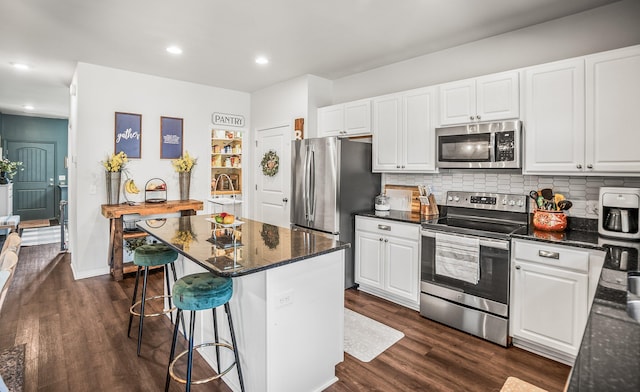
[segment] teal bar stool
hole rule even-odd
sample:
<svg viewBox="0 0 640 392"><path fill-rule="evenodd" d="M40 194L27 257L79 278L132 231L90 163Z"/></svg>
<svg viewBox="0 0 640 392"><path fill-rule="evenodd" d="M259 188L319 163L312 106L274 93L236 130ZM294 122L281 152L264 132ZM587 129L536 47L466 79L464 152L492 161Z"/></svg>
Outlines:
<svg viewBox="0 0 640 392"><path fill-rule="evenodd" d="M174 283L177 279L174 263L178 256L177 252L164 244L158 243L153 244L145 244L135 249L133 262L137 267L136 278L131 306L127 336L130 337L133 317L138 315L139 319L137 350L137 355L140 356L142 339L144 318L158 316L169 313L173 323L172 313L176 308L172 306L171 289L169 279L169 264L172 268ZM167 290L168 295L159 295L148 298L146 296L148 274L149 268L155 266L164 266L164 272ZM149 314L145 314L145 303L149 300L168 298L169 304L169 309L165 309L161 312ZM140 273L144 267L144 275L141 300L136 302L139 283ZM135 308L140 307L139 313ZM184 319L182 321L184 330ZM176 326L178 322L176 317Z"/></svg>
<svg viewBox="0 0 640 392"><path fill-rule="evenodd" d="M244 392L244 385L239 356L229 303L233 293L233 283L231 278L220 277L208 272L188 275L178 280L174 285L173 293L174 303L177 308L177 317L181 317L183 311L187 310L191 311L188 349L174 357L178 333L178 322L174 328L173 337L166 379L165 392L168 392L171 378L186 385L186 391L189 392L191 385L202 384L220 378L229 372L236 365L241 388ZM195 320L196 311L212 309L215 342L198 344L195 348L211 346L216 346L217 369L218 374L206 379L192 381L192 373L194 342ZM216 316L216 308L223 305L227 316L232 344L220 343ZM235 360L228 368L221 372L220 367L220 347L233 351ZM176 362L186 353L187 357L187 364L186 379L176 376L174 369Z"/></svg>

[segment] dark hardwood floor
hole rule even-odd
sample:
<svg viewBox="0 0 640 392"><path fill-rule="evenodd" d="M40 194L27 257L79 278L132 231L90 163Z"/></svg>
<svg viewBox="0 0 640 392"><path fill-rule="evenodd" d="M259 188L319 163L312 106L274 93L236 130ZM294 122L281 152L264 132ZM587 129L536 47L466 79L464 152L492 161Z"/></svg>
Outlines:
<svg viewBox="0 0 640 392"><path fill-rule="evenodd" d="M115 282L108 276L73 281L68 254L58 253L59 244L22 247L16 273L0 315L0 350L19 344L26 344L25 392L34 391L159 391L163 389L171 334L170 321L163 317L146 319L141 358L136 356L136 338L126 338L129 307L133 290L134 277L128 274L123 282ZM336 373L340 380L325 391L329 392L376 391L499 391L507 376L514 376L551 391L561 391L571 368L516 348L503 348L423 318L416 312L355 290L347 290L345 297L346 306L403 332L405 337L369 363L363 363L346 354L344 362L337 366ZM163 283L162 271L156 271L149 278L150 292L161 292ZM214 382L194 387L194 391L230 391L223 382ZM207 365L197 357L194 378L207 373ZM173 381L171 391L183 391L183 386Z"/></svg>

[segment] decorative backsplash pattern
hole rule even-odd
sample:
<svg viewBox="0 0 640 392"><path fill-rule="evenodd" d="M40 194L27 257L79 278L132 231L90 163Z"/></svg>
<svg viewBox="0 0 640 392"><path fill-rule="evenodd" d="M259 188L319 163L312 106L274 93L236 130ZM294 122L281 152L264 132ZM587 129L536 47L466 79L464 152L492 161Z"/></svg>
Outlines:
<svg viewBox="0 0 640 392"><path fill-rule="evenodd" d="M406 185L421 185L430 186L439 204L444 204L446 192L450 190L460 191L491 192L521 194L528 194L530 190L535 190L543 188L552 188L555 193L560 193L573 202L573 206L569 211L569 216L594 219L598 218L597 206L598 206L599 187L635 187L640 188L640 177L596 177L574 176L540 176L493 172L483 172L452 171L435 174L383 174L382 180L383 184Z"/></svg>

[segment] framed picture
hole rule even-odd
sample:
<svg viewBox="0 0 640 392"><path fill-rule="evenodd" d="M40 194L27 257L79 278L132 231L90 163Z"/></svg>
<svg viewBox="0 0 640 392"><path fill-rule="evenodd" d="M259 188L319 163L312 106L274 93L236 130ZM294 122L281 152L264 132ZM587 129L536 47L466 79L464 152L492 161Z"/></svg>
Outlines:
<svg viewBox="0 0 640 392"><path fill-rule="evenodd" d="M161 159L174 159L178 158L182 155L183 143L183 118L161 117Z"/></svg>
<svg viewBox="0 0 640 392"><path fill-rule="evenodd" d="M128 158L141 158L141 121L142 117L140 114L115 112L115 127L114 150L116 154L122 151L126 154Z"/></svg>

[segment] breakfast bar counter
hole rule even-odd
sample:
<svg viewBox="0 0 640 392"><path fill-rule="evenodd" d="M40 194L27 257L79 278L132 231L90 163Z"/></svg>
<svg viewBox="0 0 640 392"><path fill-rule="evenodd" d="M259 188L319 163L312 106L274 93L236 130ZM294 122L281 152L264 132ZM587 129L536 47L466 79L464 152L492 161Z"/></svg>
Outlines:
<svg viewBox="0 0 640 392"><path fill-rule="evenodd" d="M140 221L137 226L157 239L177 250L183 256L175 263L179 277L194 273L206 271L233 278L233 294L230 303L238 344L246 391L322 391L336 381L335 366L343 360L344 274L344 252L351 245L310 233L292 230L246 219L229 225L216 224L212 215L200 215L165 219L160 225L158 221ZM197 316L196 344L213 340L211 317ZM231 371L222 378L233 391L240 390L236 371ZM209 347L198 351L216 369L215 350ZM233 354L221 352L221 363L223 370L233 361ZM223 325L224 312L218 312L218 326ZM223 329L221 339L230 342L228 331Z"/></svg>

